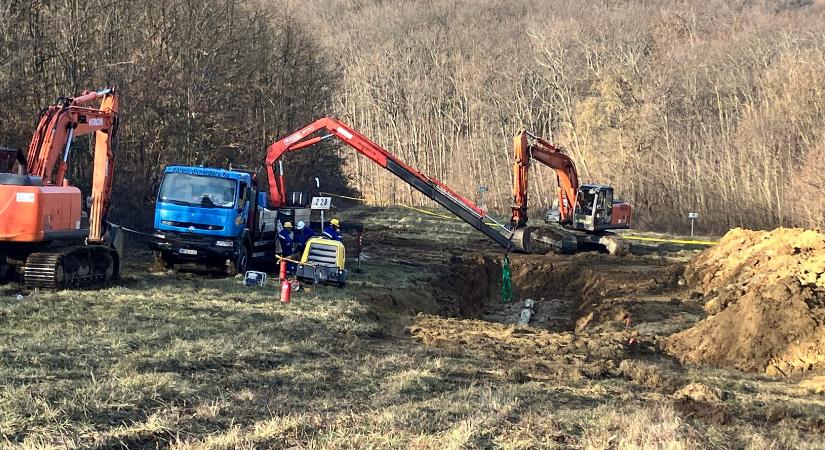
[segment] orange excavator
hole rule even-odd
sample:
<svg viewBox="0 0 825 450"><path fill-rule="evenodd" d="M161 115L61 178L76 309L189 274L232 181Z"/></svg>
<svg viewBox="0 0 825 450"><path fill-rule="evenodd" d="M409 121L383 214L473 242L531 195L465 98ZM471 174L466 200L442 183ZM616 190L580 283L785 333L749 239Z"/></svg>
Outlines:
<svg viewBox="0 0 825 450"><path fill-rule="evenodd" d="M614 199L612 186L592 184L579 184L578 172L572 159L559 148L527 131L522 131L514 137L513 193L514 203L512 209L511 227L514 231L514 238L521 248L527 248L529 242L538 240L563 253L573 253L583 246L592 245L602 247L612 254L624 253L624 244L621 238L610 230L631 228L631 205ZM532 159L555 170L558 181L558 198L548 212L544 220L550 227L528 227L528 201L527 197L529 169Z"/></svg>
<svg viewBox="0 0 825 450"><path fill-rule="evenodd" d="M50 288L81 287L118 278L123 239L120 229L107 223L114 168L113 149L118 126L119 99L114 87L98 91L86 91L79 97L62 97L41 113L26 156L17 150L5 149L0 150L0 261L4 274L17 267L26 286L32 288ZM90 201L85 202L90 211L85 212L80 189L71 185L66 177L70 163L73 139L94 133L94 168ZM99 107L91 106L99 100Z"/></svg>

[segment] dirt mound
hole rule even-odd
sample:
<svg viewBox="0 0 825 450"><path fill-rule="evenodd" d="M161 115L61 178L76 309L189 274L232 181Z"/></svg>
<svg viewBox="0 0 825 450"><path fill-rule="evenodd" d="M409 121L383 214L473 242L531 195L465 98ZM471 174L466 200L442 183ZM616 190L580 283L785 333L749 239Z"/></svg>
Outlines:
<svg viewBox="0 0 825 450"><path fill-rule="evenodd" d="M685 278L690 286L704 297L708 317L689 329L673 335L665 341L665 348L683 362L782 375L825 370L825 235L809 230L781 228L768 232L735 229L726 234L718 245L700 254L685 270Z"/></svg>
<svg viewBox="0 0 825 450"><path fill-rule="evenodd" d="M710 387L705 384L697 382L690 382L672 394L672 397L677 398L690 398L697 401L718 402L724 400L726 394L719 389Z"/></svg>

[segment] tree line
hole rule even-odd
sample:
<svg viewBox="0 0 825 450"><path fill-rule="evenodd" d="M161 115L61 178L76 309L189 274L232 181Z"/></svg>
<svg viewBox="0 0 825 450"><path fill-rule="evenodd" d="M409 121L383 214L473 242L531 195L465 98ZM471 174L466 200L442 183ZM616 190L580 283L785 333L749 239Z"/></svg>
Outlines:
<svg viewBox="0 0 825 450"><path fill-rule="evenodd" d="M416 166L468 194L488 185L489 208L506 213L511 202L510 171L512 135L525 127L564 147L574 157L584 181L610 184L635 207L635 221L642 227L679 232L689 228L687 212L699 212L701 232L722 232L731 227L822 226L825 222L825 126L825 2L796 0L676 0L654 1L430 0L425 2L316 0L298 6L345 70L333 104L343 117ZM407 187L359 159L348 166L358 189L374 201L427 203ZM540 168L531 179L530 197L536 218L554 195L556 178Z"/></svg>
<svg viewBox="0 0 825 450"><path fill-rule="evenodd" d="M514 133L524 127L565 148L577 163L583 180L613 185L619 195L633 204L639 227L684 232L689 212L699 212L702 232L721 232L731 227L824 226L825 217L825 8L822 1L788 0L602 0L598 1L488 0L322 0L261 2L236 0L165 0L146 2L0 0L0 144L25 148L34 124L34 114L57 96L111 84L121 88L123 120L119 141L114 214L126 222L145 223L152 217L148 204L164 165L174 163L260 167L266 145L322 115L336 115L425 173L472 197L484 185L486 206L493 212L507 213L511 200L511 144ZM287 166L295 189L303 189L318 175L330 190L356 189L373 203L429 204L425 197L349 150L327 148L290 157ZM551 171L536 166L529 194L536 218L554 197L556 179ZM72 175L77 180L90 180L91 161L88 146L78 141Z"/></svg>
<svg viewBox="0 0 825 450"><path fill-rule="evenodd" d="M0 141L3 145L26 149L33 130L37 111L61 96L77 95L83 90L115 85L121 92L121 120L116 151L113 221L147 226L153 216L150 204L164 166L171 164L197 164L260 169L266 146L330 108L330 95L338 82L316 41L306 27L280 9L237 0L161 0L154 2L114 2L103 0L80 2L71 0L43 1L0 1ZM287 167L291 172L316 174L345 185L337 156L307 151L289 159ZM74 142L71 179L81 187L90 185L92 162L87 138ZM292 186L297 190L309 185L309 180L295 179Z"/></svg>

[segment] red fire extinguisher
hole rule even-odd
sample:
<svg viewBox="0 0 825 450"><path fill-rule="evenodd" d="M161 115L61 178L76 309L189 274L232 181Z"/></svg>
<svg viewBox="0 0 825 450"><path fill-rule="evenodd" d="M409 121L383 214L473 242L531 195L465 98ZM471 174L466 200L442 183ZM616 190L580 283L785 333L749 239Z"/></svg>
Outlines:
<svg viewBox="0 0 825 450"><path fill-rule="evenodd" d="M283 278L281 286L281 299L280 297L281 302L286 304L290 302L291 293L292 289L291 283L287 280Z"/></svg>
<svg viewBox="0 0 825 450"><path fill-rule="evenodd" d="M281 281L286 280L287 274L287 262L285 259L281 259L280 262L280 269L279 278Z"/></svg>

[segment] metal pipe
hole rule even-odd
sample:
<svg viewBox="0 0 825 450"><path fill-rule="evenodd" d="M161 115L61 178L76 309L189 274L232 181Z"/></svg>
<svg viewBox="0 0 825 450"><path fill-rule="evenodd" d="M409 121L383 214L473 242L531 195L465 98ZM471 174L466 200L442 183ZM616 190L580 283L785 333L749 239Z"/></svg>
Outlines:
<svg viewBox="0 0 825 450"><path fill-rule="evenodd" d="M534 309L535 303L533 299L526 299L518 320L518 325L525 325L529 324L533 314L535 313Z"/></svg>

